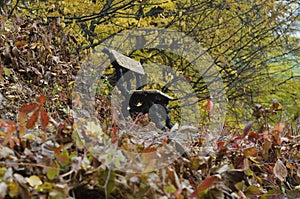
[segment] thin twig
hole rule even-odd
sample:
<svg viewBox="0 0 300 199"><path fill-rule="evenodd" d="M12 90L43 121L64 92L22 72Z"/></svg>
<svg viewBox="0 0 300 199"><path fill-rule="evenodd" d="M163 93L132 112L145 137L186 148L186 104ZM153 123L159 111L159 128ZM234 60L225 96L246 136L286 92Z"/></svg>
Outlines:
<svg viewBox="0 0 300 199"><path fill-rule="evenodd" d="M136 117L132 124L131 125L128 130L129 131L135 126L137 122L143 115L143 114L141 111Z"/></svg>
<svg viewBox="0 0 300 199"><path fill-rule="evenodd" d="M21 163L23 162L19 163L10 163L2 161L0 161L0 165L3 166L14 166L16 165L21 166L25 166L38 167L50 169L60 170L59 168L48 166L39 164L31 163Z"/></svg>
<svg viewBox="0 0 300 199"><path fill-rule="evenodd" d="M14 11L19 3L20 0L17 0L16 4L15 5L10 12L8 16L9 19L12 15Z"/></svg>

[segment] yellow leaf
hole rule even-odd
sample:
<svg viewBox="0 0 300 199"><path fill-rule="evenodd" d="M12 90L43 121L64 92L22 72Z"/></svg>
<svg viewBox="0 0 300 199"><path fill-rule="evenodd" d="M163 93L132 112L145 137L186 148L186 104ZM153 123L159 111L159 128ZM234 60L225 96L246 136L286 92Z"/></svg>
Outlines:
<svg viewBox="0 0 300 199"><path fill-rule="evenodd" d="M11 74L11 73L10 69L9 69L5 67L3 67L4 72L5 76L9 77Z"/></svg>
<svg viewBox="0 0 300 199"><path fill-rule="evenodd" d="M27 183L28 182L31 187L36 187L42 184L42 182L38 176L34 175L33 175L28 178L26 178Z"/></svg>
<svg viewBox="0 0 300 199"><path fill-rule="evenodd" d="M169 185L165 186L164 185L163 189L166 193L171 194L175 192L176 191L176 187L172 184Z"/></svg>
<svg viewBox="0 0 300 199"><path fill-rule="evenodd" d="M7 182L8 187L9 191L9 196L13 198L19 195L19 186L15 183L17 182Z"/></svg>
<svg viewBox="0 0 300 199"><path fill-rule="evenodd" d="M26 134L21 138L24 138L30 140L36 138L36 135L29 133L27 134Z"/></svg>

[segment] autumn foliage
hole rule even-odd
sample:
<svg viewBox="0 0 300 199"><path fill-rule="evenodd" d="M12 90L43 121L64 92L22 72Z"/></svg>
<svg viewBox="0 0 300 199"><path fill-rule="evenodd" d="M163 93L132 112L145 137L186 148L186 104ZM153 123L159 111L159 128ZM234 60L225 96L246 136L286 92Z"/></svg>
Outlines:
<svg viewBox="0 0 300 199"><path fill-rule="evenodd" d="M253 104L253 109L245 110L250 116L244 119L246 125L234 126L229 121L222 127L214 143L207 144L203 141L210 132L205 128L199 128L196 136L187 146L178 144L178 148L185 153L167 167L142 173L126 173L111 169L103 158L94 157L86 147L75 130L78 126L74 124L71 105L82 106L82 102L79 96L73 96L72 88L76 74L80 67L82 58L89 53L88 48L100 42L93 33L84 30L91 25L79 25L80 19L84 22L98 13L73 20L72 16L76 11L76 0L62 10L60 6L67 1L58 1L46 10L50 13L47 19L42 19L45 13L33 5L31 16L40 14L40 17L28 19L23 12L18 13L19 8L10 13L1 8L0 23L0 198L19 198L23 199L38 198L62 199L69 198L173 198L177 199L214 198L260 198L264 199L275 198L300 198L300 115L296 112L286 120L284 103L275 100L267 105ZM82 121L82 134L90 136L96 132L111 142L129 150L134 149L144 153L155 152L158 157L162 146L172 141L171 137L159 131L159 137L154 144L149 145L143 141L137 140L130 133L119 136L119 129L114 125L117 117L109 113L110 106L106 91L96 98L96 111L105 129L90 121ZM125 9L141 10L140 15L131 15L140 19L126 24L130 27L139 23L143 25L172 23L172 11L174 4L167 0L159 10L159 4L149 3L150 7L146 7L146 0L133 4L123 1L129 5L120 8L114 3L111 9ZM97 32L104 37L121 30L120 19L110 19L115 13L107 11L107 15L103 16L108 25L99 19ZM237 70L227 68L224 57L218 57L218 61L230 78L235 76ZM174 27L186 20L197 27L190 14L191 10L182 8L188 15L180 16ZM230 8L221 8L219 4L206 2L198 5L200 10L204 6L226 9L229 15ZM214 105L209 99L203 111L208 115L213 114ZM160 16L162 9L168 10L170 18ZM53 16L64 12L66 16L64 21ZM116 149L117 158L122 159L122 150ZM236 49L231 52L233 62L235 57L234 52L240 52ZM234 44L225 42L221 49ZM116 10L115 14L123 16L123 12ZM100 10L105 11L104 5L98 5ZM206 40L206 42L214 42L214 37ZM80 8L77 12L84 13L85 9ZM252 55L245 58L248 64ZM223 18L218 19L223 28ZM141 162L148 157L141 155ZM211 49L213 53L218 54L217 49ZM96 145L98 140L92 139L92 143ZM147 166L141 165L141 169L147 170ZM181 29L188 30L185 23ZM102 29L109 25L107 32ZM87 5L93 5L93 1L89 1ZM136 124L130 124L130 130ZM215 34L225 31L220 29ZM250 5L244 9L252 9ZM74 27L82 27L80 31ZM240 55L240 59L247 55ZM52 1L40 1L48 3ZM208 38L211 34L205 34Z"/></svg>

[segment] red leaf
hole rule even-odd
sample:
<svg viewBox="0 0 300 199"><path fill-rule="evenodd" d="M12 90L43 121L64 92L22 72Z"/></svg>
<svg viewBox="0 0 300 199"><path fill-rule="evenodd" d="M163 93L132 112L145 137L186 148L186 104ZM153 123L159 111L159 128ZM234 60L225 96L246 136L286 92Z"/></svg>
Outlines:
<svg viewBox="0 0 300 199"><path fill-rule="evenodd" d="M112 130L111 139L113 144L117 142L118 140L117 131L118 133L118 127L114 126L113 125Z"/></svg>
<svg viewBox="0 0 300 199"><path fill-rule="evenodd" d="M215 176L210 176L208 177L201 182L199 186L198 184L197 191L198 192L200 192L210 188L215 183L218 178Z"/></svg>
<svg viewBox="0 0 300 199"><path fill-rule="evenodd" d="M45 97L42 93L38 99L38 100L41 107L46 101L46 95Z"/></svg>
<svg viewBox="0 0 300 199"><path fill-rule="evenodd" d="M226 141L221 140L217 140L217 151L219 151L223 146L224 148L225 142Z"/></svg>
<svg viewBox="0 0 300 199"><path fill-rule="evenodd" d="M209 116L213 116L212 115L214 111L214 103L209 99L207 100L206 111L209 111Z"/></svg>
<svg viewBox="0 0 300 199"><path fill-rule="evenodd" d="M43 129L46 130L46 128L48 124L50 119L43 107L40 109L41 115L41 124Z"/></svg>
<svg viewBox="0 0 300 199"><path fill-rule="evenodd" d="M19 108L19 111L25 113L29 113L36 109L38 105L34 103L33 104L25 105Z"/></svg>
<svg viewBox="0 0 300 199"><path fill-rule="evenodd" d="M190 199L197 199L198 197L197 196L198 192L196 191L195 191L190 195Z"/></svg>
<svg viewBox="0 0 300 199"><path fill-rule="evenodd" d="M38 110L36 111L35 111L33 115L32 115L27 123L26 128L29 128L27 129L33 128L35 124L37 121L39 114L39 110Z"/></svg>
<svg viewBox="0 0 300 199"><path fill-rule="evenodd" d="M201 182L200 185L198 185L197 189L191 194L190 199L197 199L198 197L197 198L198 193L205 190L210 188L215 183L218 178L215 176L210 176L208 177Z"/></svg>
<svg viewBox="0 0 300 199"><path fill-rule="evenodd" d="M56 154L56 155L60 153L60 152L63 148L63 145L61 145L55 149L54 154Z"/></svg>
<svg viewBox="0 0 300 199"><path fill-rule="evenodd" d="M261 136L261 135L252 131L250 133L249 131L248 138L249 140L254 142L262 137Z"/></svg>

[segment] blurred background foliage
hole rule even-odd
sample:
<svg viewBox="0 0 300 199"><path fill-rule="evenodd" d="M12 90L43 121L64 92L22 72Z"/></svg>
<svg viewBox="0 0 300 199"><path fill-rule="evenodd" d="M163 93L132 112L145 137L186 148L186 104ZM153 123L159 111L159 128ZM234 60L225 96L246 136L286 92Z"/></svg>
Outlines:
<svg viewBox="0 0 300 199"><path fill-rule="evenodd" d="M19 17L42 21L44 26L52 27L55 20L59 28L73 39L82 59L105 40L116 34L132 28L146 28L151 27L172 29L183 33L193 38L203 46L211 56L223 79L226 90L226 95L228 102L227 122L242 125L251 118L251 108L256 104L262 104L269 107L277 99L285 115L285 120L296 117L299 113L300 104L299 33L299 23L300 5L298 1L248 0L183 0L57 0L3 0L1 4L1 13L12 20ZM200 110L203 115L202 121L207 121L209 113L207 102L211 94L207 91L207 83L200 78L198 73L187 67L188 63L182 57L178 57L167 52L158 51L154 49L144 49L127 54L144 63L155 63L170 66L179 74L183 74L193 87L199 99ZM175 80L166 76L170 75L166 71L164 79L168 79L167 84ZM165 85L159 85L160 89ZM171 105L176 107L176 103Z"/></svg>

